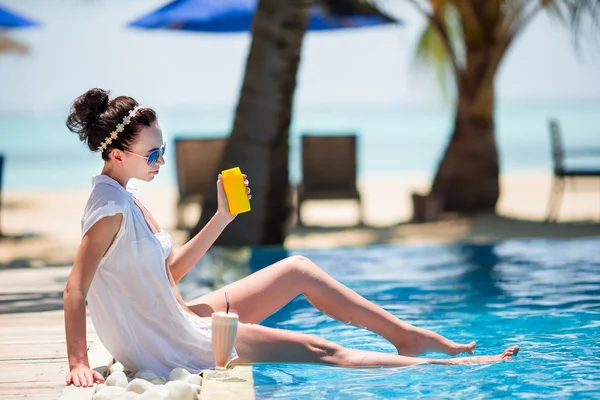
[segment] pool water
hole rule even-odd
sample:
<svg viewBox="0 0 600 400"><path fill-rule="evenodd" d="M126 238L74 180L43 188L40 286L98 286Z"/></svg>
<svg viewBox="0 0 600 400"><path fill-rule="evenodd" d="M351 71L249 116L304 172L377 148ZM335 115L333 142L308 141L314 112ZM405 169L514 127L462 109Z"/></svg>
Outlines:
<svg viewBox="0 0 600 400"><path fill-rule="evenodd" d="M495 354L514 343L522 347L519 355L511 361L482 365L456 366L420 366L404 368L350 369L304 364L263 364L253 368L257 399L281 398L296 399L318 398L335 399L385 399L411 397L462 398L600 398L600 238L570 240L517 240L485 245L416 246L411 245L294 252L308 256L331 275L359 293L407 322L433 330L458 342L477 341L476 355ZM396 350L391 344L371 332L339 323L320 313L301 296L265 321L263 325L319 335L347 347L389 352ZM431 353L427 356L449 357L439 353Z"/></svg>

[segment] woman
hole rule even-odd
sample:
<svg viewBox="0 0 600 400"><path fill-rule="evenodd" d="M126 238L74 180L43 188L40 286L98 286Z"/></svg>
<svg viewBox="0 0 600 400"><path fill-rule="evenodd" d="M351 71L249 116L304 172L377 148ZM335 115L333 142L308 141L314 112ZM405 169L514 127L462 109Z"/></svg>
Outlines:
<svg viewBox="0 0 600 400"><path fill-rule="evenodd" d="M447 364L481 363L508 359L519 350L516 345L498 355L437 360L413 357L429 351L438 351L452 355L465 352L472 354L476 343L459 344L428 330L405 323L330 277L311 261L301 256L289 257L225 287L185 304L175 285L201 258L235 216L229 213L220 174L217 181L218 210L204 229L175 253L169 234L162 230L144 205L127 185L131 178L151 182L164 164L165 146L155 112L140 105L130 97L109 98L109 93L101 89L92 89L75 99L66 125L93 151L99 151L104 161L102 173L93 177L93 187L82 220L82 240L64 292L64 304L69 370L66 383L87 387L104 378L90 369L86 349L86 300L99 338L112 355L130 370L151 369L159 375L167 375L172 368L183 367L195 373L214 366L210 337L212 312L226 310L224 291L228 291L232 307L239 313L240 322L232 356L232 364L270 362L307 362L349 367L404 366L426 363ZM289 302L301 292L315 307L339 321L366 328L390 341L397 349L398 355L348 349L316 336L260 326L260 322Z"/></svg>

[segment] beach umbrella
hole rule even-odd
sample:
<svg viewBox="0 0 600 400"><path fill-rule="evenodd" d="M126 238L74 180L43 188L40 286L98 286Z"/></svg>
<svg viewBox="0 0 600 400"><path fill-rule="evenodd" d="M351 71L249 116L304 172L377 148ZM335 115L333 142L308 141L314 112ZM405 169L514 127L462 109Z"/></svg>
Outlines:
<svg viewBox="0 0 600 400"><path fill-rule="evenodd" d="M3 6L0 6L0 29L5 28L15 28L30 27L38 25L38 23L30 19L24 17L12 11L10 11Z"/></svg>
<svg viewBox="0 0 600 400"><path fill-rule="evenodd" d="M17 28L32 27L38 25L38 23L30 19L24 17L12 11L8 11L4 6L0 6L0 32L10 29ZM26 45L0 34L0 53L5 53L12 52L23 53L27 52L28 48Z"/></svg>
<svg viewBox="0 0 600 400"><path fill-rule="evenodd" d="M254 13L257 6L258 0L175 0L144 16L130 23L129 26L148 29L173 29L206 32L223 33L250 32ZM389 23L398 23L397 19L393 20L381 14L362 14L352 13L348 11L343 13L327 12L320 6L315 4L311 9L310 19L308 29L313 31L376 26Z"/></svg>

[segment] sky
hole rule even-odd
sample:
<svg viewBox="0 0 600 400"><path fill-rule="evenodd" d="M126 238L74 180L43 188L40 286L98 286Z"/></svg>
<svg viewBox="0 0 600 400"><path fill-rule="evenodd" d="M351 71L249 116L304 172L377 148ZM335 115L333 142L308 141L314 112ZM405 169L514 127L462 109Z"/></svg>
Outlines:
<svg viewBox="0 0 600 400"><path fill-rule="evenodd" d="M17 111L36 113L65 110L78 95L93 87L109 88L114 96L129 95L154 108L187 108L220 109L236 106L250 42L249 34L205 34L179 31L143 30L126 27L127 23L165 4L164 0L0 0L0 4L43 23L40 27L9 31L6 35L29 45L30 52L24 55L10 54L0 55L0 113ZM394 13L405 19L403 26L309 33L304 43L294 104L304 107L327 105L364 104L443 105L436 79L429 70L414 63L415 46L425 20L404 0L390 0ZM497 76L497 96L501 102L541 101L546 102L600 98L600 47L584 40L579 54L574 48L571 32L542 13L519 37L509 51ZM583 32L586 39L593 33Z"/></svg>

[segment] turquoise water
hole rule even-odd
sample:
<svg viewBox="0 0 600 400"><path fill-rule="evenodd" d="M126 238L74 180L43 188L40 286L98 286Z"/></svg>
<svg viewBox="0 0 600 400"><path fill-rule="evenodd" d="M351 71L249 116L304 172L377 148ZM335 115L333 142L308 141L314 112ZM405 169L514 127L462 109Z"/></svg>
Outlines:
<svg viewBox="0 0 600 400"><path fill-rule="evenodd" d="M453 116L450 109L421 107L408 107L372 104L363 106L304 108L295 111L291 129L290 176L292 182L298 182L300 174L299 135L304 132L322 133L343 132L355 132L359 135L358 172L361 177L385 174L432 174L445 147L451 129ZM4 187L8 189L69 188L87 188L90 184L90 176L101 171L102 163L98 155L90 153L64 125L68 109L61 112L42 113L33 115L20 113L0 114L0 152L6 156ZM600 148L600 100L563 103L499 105L497 116L497 137L502 170L549 170L551 165L547 122L550 117L559 118L568 146L592 145ZM197 137L226 136L231 127L233 110L227 109L203 110L182 110L157 110L167 144L176 136ZM176 179L172 148L166 152L166 164L155 181L158 185L172 185Z"/></svg>
<svg viewBox="0 0 600 400"><path fill-rule="evenodd" d="M511 361L484 365L460 366L423 366L407 368L369 369L347 369L310 365L286 364L267 364L254 366L256 398L321 399L390 399L412 397L460 398L600 398L600 252L600 238L583 240L514 240L488 245L407 246L382 246L348 249L302 251L326 271L365 297L412 324L431 329L459 342L478 341L477 355L498 353L507 346L517 344L521 346L520 354ZM263 325L319 335L348 347L387 352L394 352L393 346L373 333L339 323L315 310L303 297L299 297L265 321ZM265 260L258 251L253 267L259 268ZM436 352L429 356L447 357Z"/></svg>

